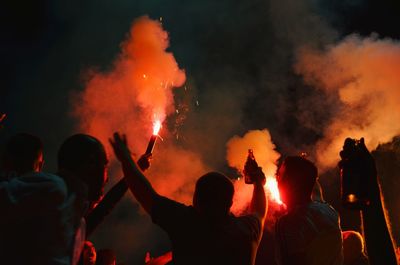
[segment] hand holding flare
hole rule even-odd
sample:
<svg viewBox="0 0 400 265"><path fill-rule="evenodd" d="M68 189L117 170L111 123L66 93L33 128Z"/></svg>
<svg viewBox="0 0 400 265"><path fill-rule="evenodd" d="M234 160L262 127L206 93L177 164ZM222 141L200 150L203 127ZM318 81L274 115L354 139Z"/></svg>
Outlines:
<svg viewBox="0 0 400 265"><path fill-rule="evenodd" d="M159 136L158 134L161 128L161 123L158 119L154 124L153 129L153 133L151 137L150 138L145 154L148 155L152 154L155 144L156 141Z"/></svg>

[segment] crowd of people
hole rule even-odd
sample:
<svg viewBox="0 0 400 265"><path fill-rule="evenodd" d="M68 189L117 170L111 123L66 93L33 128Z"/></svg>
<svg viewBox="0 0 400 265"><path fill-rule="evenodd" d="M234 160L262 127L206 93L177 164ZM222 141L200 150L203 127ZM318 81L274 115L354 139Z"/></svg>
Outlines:
<svg viewBox="0 0 400 265"><path fill-rule="evenodd" d="M111 249L96 250L94 245L87 239L121 199L129 189L154 223L166 231L171 241L172 251L161 257L156 258L146 257L146 264L175 264L179 265L214 264L245 265L261 264L256 258L260 242L272 243L275 260L272 264L293 265L359 265L363 264L380 265L397 265L395 249L385 218L374 160L362 141L361 146L364 153L366 166L370 171L368 184L370 204L362 210L363 234L353 231L341 231L339 213L323 199L318 182L318 171L314 163L302 156L288 156L281 164L276 175L281 197L286 206L285 211L276 222L273 233L263 234L268 207L268 201L264 190L265 178L262 168L247 164L245 172L252 179L253 193L246 215L234 216L230 210L233 202L234 186L231 179L218 172L210 172L200 177L196 182L192 205L188 206L161 195L153 187L144 173L150 166L151 154L143 155L136 163L132 158L125 135L115 133L110 141L115 154L121 165L124 177L104 196L104 188L108 179L107 172L108 158L102 143L94 137L86 134L77 134L65 139L58 151L57 172L53 174L42 171L44 162L42 141L38 137L24 133L19 133L10 138L2 149L0 178L0 205L2 213L0 239L0 264L65 265L117 265L115 254Z"/></svg>

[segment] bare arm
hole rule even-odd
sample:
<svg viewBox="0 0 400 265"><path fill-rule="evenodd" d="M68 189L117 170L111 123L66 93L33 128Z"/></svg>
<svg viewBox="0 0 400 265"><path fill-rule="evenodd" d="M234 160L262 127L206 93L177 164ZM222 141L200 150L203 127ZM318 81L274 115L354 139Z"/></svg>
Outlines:
<svg viewBox="0 0 400 265"><path fill-rule="evenodd" d="M368 169L366 184L368 188L370 203L366 208L362 210L362 216L363 230L365 238L367 251L371 265L385 264L388 265L396 265L397 261L391 236L388 223L385 215L382 195L380 189L376 167L374 159L367 149L364 143L364 139L360 139L360 143L363 153L365 164L364 166Z"/></svg>
<svg viewBox="0 0 400 265"><path fill-rule="evenodd" d="M250 208L251 212L260 218L260 219L263 225L264 224L265 218L267 211L267 202L263 183L260 181L258 181L253 184L253 194L251 203Z"/></svg>
<svg viewBox="0 0 400 265"><path fill-rule="evenodd" d="M382 200L382 195L380 190L375 162L372 156L364 144L364 140L362 137L357 148L356 159L360 159L365 170L363 172L365 180L363 184L367 187L370 203L361 210L362 215L363 231L366 243L366 246L369 259L371 265L377 265L381 264L390 265L396 265L397 263L394 247L389 228L384 212L384 206ZM344 155L341 152L342 160Z"/></svg>
<svg viewBox="0 0 400 265"><path fill-rule="evenodd" d="M114 140L109 139L111 144L117 157L121 163L127 185L135 197L147 213L151 214L151 210L155 199L159 196L150 183L144 175L138 166L133 160L129 151L126 144L126 140L125 136L121 137L118 133L114 133Z"/></svg>
<svg viewBox="0 0 400 265"><path fill-rule="evenodd" d="M371 265L385 264L390 265L395 265L397 264L395 252L389 228L384 213L384 209L378 183L377 181L375 189L380 193L371 196L370 205L361 211L362 220L364 237L365 237L367 251L370 262Z"/></svg>
<svg viewBox="0 0 400 265"><path fill-rule="evenodd" d="M116 184L111 188L100 202L86 217L86 234L88 238L103 221L106 216L110 214L117 204L123 197L128 189L127 183L125 177ZM151 155L144 154L137 162L138 165L142 171L147 170L150 166L150 161Z"/></svg>

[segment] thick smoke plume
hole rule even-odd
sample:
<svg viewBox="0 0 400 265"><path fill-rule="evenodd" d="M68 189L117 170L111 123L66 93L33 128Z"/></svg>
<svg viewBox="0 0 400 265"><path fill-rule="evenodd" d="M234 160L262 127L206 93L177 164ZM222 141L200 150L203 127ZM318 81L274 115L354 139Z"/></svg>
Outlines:
<svg viewBox="0 0 400 265"><path fill-rule="evenodd" d="M109 71L91 73L86 84L84 91L76 97L74 104L74 113L79 121L79 130L99 138L103 143L107 143L107 139L117 130L126 134L133 153L139 155L144 152L148 140L152 132L153 123L158 120L164 121L168 115L175 111L173 94L172 90L185 82L185 73L179 67L172 53L166 51L169 45L168 33L163 30L160 22L152 20L147 17L141 17L133 22L128 38L121 44L121 52ZM158 141L155 152L153 164L148 173L153 184L161 194L185 201L189 201L193 182L200 174L204 173L204 167L198 156L175 145L166 125L160 133L166 138L164 142Z"/></svg>
<svg viewBox="0 0 400 265"><path fill-rule="evenodd" d="M379 143L387 142L400 133L400 108L399 102L400 94L400 43L389 39L380 39L375 36L364 38L352 34L336 45L328 48L324 52L305 48L298 53L298 61L295 67L296 71L303 76L306 83L323 90L328 94L338 98L337 112L324 130L324 138L317 143L316 152L318 164L322 169L334 166L338 159L338 154L346 137L360 138L365 137L369 149L375 149Z"/></svg>
<svg viewBox="0 0 400 265"><path fill-rule="evenodd" d="M230 167L236 168L241 173L243 169L247 158L248 149L252 149L257 162L262 169L267 179L266 190L273 198L274 186L275 175L277 168L277 161L281 155L275 150L275 146L272 141L271 136L268 130L264 129L265 130L252 130L246 133L243 137L235 136L230 139L227 144L227 153L226 158ZM235 195L232 212L239 213L244 211L252 196L252 185L248 185L244 184L243 178L235 182Z"/></svg>

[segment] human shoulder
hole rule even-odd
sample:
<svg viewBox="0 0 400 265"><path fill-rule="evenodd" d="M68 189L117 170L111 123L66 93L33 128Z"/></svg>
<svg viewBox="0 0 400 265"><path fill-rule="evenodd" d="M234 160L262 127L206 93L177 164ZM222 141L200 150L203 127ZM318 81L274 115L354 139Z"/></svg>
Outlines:
<svg viewBox="0 0 400 265"><path fill-rule="evenodd" d="M53 174L45 172L30 172L14 179L17 181L24 182L24 183L34 185L41 186L45 186L49 188L52 188L66 194L67 192L67 187L65 182L60 176Z"/></svg>
<svg viewBox="0 0 400 265"><path fill-rule="evenodd" d="M191 218L195 218L196 212L192 206L188 206L184 204L168 198L163 196L157 196L154 201L152 209L150 214L154 223L161 225L166 223L169 226L175 223L180 220Z"/></svg>
<svg viewBox="0 0 400 265"><path fill-rule="evenodd" d="M67 195L67 187L63 179L56 175L44 172L31 172L14 178L9 181L9 192L11 197L16 201L23 199L26 199L30 197L39 198L48 198L52 203L57 204L62 202L66 199Z"/></svg>

